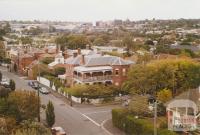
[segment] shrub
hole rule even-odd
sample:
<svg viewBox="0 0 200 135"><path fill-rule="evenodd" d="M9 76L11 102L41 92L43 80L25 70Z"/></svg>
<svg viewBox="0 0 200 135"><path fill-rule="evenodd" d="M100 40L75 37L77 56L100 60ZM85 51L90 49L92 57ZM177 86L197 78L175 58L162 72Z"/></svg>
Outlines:
<svg viewBox="0 0 200 135"><path fill-rule="evenodd" d="M68 92L72 95L76 97L82 97L91 99L104 98L113 99L111 98L115 95L119 95L118 94L120 91L119 92L118 88L115 87L111 85L107 86L103 85L76 85L73 87L68 89Z"/></svg>
<svg viewBox="0 0 200 135"><path fill-rule="evenodd" d="M0 98L4 98L8 97L8 96L11 91L11 90L2 86L0 86Z"/></svg>
<svg viewBox="0 0 200 135"><path fill-rule="evenodd" d="M133 117L135 116L131 115L128 115L128 111L124 109L113 109L112 112L112 121L114 126L126 132L127 134L132 135L149 135L153 134L153 125L151 123L144 119L137 119Z"/></svg>
<svg viewBox="0 0 200 135"><path fill-rule="evenodd" d="M54 58L47 57L43 59L42 58L42 63L47 65L54 61Z"/></svg>
<svg viewBox="0 0 200 135"><path fill-rule="evenodd" d="M170 100L172 99L172 91L168 89L162 89L164 90L160 90L157 94L157 99L163 103L165 103Z"/></svg>
<svg viewBox="0 0 200 135"><path fill-rule="evenodd" d="M126 122L125 127L125 131L127 134L134 135L153 135L153 125L151 123L144 119L137 119L130 115L126 117L125 124Z"/></svg>
<svg viewBox="0 0 200 135"><path fill-rule="evenodd" d="M63 85L59 79L56 78L53 80L54 84L54 85L57 91L60 87L63 87Z"/></svg>
<svg viewBox="0 0 200 135"><path fill-rule="evenodd" d="M10 88L13 92L14 91L16 86L15 81L11 79L9 83Z"/></svg>
<svg viewBox="0 0 200 135"><path fill-rule="evenodd" d="M125 127L124 128L125 124L125 121L126 117L125 116L127 115L127 111L124 109L113 109L112 112L112 122L114 126L118 128L123 130Z"/></svg>
<svg viewBox="0 0 200 135"><path fill-rule="evenodd" d="M103 99L103 103L107 103L111 101L114 101L114 97L106 97Z"/></svg>
<svg viewBox="0 0 200 135"><path fill-rule="evenodd" d="M163 130L159 130L158 133L160 135L178 135L176 133L167 129L161 129Z"/></svg>
<svg viewBox="0 0 200 135"><path fill-rule="evenodd" d="M168 127L167 118L166 121L162 121L159 126L160 129L166 129Z"/></svg>
<svg viewBox="0 0 200 135"><path fill-rule="evenodd" d="M54 125L55 121L55 116L53 103L50 101L49 101L47 105L46 112L45 110L46 116L46 121L48 126L51 127Z"/></svg>
<svg viewBox="0 0 200 135"><path fill-rule="evenodd" d="M58 67L56 68L55 69L55 76L61 75L65 74L66 69L63 67Z"/></svg>
<svg viewBox="0 0 200 135"><path fill-rule="evenodd" d="M113 109L112 112L112 121L114 126L122 130L128 135L153 135L153 129L154 131L153 125L149 120L145 119L140 119L133 117L135 116L129 113L127 109ZM158 134L161 135L176 135L176 133L167 130L166 127L163 126L162 128L158 129Z"/></svg>

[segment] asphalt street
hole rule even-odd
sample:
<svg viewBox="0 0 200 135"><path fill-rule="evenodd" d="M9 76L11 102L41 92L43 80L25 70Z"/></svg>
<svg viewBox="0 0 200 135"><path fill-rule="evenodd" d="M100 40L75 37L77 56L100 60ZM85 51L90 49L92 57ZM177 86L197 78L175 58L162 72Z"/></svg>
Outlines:
<svg viewBox="0 0 200 135"><path fill-rule="evenodd" d="M117 106L107 106L97 107L90 105L82 105L72 107L58 97L55 97L55 96L51 94L45 95L40 94L42 104L46 104L49 102L47 101L52 101L54 105L55 113L56 117L56 121L54 126L59 126L63 127L66 132L71 135L107 135L108 133L101 128L101 124L102 124L104 120L111 119L111 109ZM14 74L9 72L4 68L0 67L0 69L3 75L9 78L14 80L16 83L16 89L19 90L31 90L35 91L35 90L28 86L27 81L22 77L20 77ZM45 120L44 110L42 110L41 113L41 120Z"/></svg>

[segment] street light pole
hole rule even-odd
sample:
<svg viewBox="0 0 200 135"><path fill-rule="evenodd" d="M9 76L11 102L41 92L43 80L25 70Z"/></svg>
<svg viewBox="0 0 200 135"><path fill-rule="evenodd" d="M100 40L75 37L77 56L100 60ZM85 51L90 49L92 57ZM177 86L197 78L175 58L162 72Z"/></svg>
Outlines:
<svg viewBox="0 0 200 135"><path fill-rule="evenodd" d="M173 71L173 91L172 96L175 97L175 92L176 94L175 89L175 71Z"/></svg>
<svg viewBox="0 0 200 135"><path fill-rule="evenodd" d="M157 135L157 99L154 103L154 135Z"/></svg>
<svg viewBox="0 0 200 135"><path fill-rule="evenodd" d="M20 64L19 55L20 55L18 51L17 56L18 54L18 59L17 63L18 61L17 70L18 75L19 73L19 62Z"/></svg>
<svg viewBox="0 0 200 135"><path fill-rule="evenodd" d="M38 100L38 122L40 122L40 97L39 90L40 86L39 88L40 80L40 70L39 65L40 63L38 59L38 67L37 65L38 71L39 81L37 90Z"/></svg>
<svg viewBox="0 0 200 135"><path fill-rule="evenodd" d="M70 106L74 106L72 104L72 94L70 94Z"/></svg>

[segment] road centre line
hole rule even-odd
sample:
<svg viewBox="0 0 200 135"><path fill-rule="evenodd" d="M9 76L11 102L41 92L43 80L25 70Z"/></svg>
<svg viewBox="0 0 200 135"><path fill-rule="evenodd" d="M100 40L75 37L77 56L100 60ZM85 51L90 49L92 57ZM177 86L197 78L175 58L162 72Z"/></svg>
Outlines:
<svg viewBox="0 0 200 135"><path fill-rule="evenodd" d="M99 113L103 113L112 112L110 111L96 111L96 112L84 113L86 115L95 114Z"/></svg>
<svg viewBox="0 0 200 135"><path fill-rule="evenodd" d="M89 120L97 126L100 127L101 125L100 124L96 122L92 119L86 115L80 112L74 108L70 106L69 107L78 113L81 114L81 115Z"/></svg>

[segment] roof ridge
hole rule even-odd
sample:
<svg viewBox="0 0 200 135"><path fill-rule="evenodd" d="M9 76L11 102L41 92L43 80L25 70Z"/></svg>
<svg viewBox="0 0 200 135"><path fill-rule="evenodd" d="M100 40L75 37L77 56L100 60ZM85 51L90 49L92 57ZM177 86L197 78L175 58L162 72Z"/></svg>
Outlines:
<svg viewBox="0 0 200 135"><path fill-rule="evenodd" d="M91 61L92 57L89 57L89 59L85 65L86 67L90 61Z"/></svg>
<svg viewBox="0 0 200 135"><path fill-rule="evenodd" d="M120 57L118 58L119 60L121 66L122 64L122 62Z"/></svg>
<svg viewBox="0 0 200 135"><path fill-rule="evenodd" d="M115 63L118 59L114 59L113 63L110 65L114 65ZM115 58L117 57L112 57Z"/></svg>

